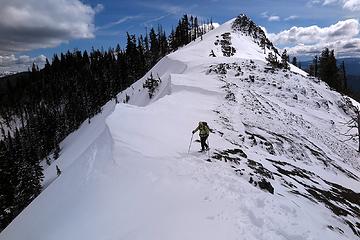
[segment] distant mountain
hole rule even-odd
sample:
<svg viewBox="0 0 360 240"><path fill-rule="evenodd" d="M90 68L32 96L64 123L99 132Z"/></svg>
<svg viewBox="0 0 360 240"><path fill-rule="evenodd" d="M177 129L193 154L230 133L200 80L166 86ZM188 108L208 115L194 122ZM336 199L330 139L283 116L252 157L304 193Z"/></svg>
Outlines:
<svg viewBox="0 0 360 240"><path fill-rule="evenodd" d="M349 75L347 76L348 80L348 84L351 89L356 92L359 92L360 90L360 75Z"/></svg>
<svg viewBox="0 0 360 240"><path fill-rule="evenodd" d="M339 59L338 62L344 61L345 62L346 70L348 77L348 84L354 92L355 91L360 91L360 58L347 58L343 59Z"/></svg>
<svg viewBox="0 0 360 240"><path fill-rule="evenodd" d="M0 71L0 78L7 76L17 74L15 73L19 73L16 71Z"/></svg>
<svg viewBox="0 0 360 240"><path fill-rule="evenodd" d="M344 58L342 59L338 59L339 64L340 63L343 61L345 62L346 70L348 75L353 75L360 76L360 58Z"/></svg>
<svg viewBox="0 0 360 240"><path fill-rule="evenodd" d="M356 75L360 76L360 58L339 58L341 59L337 59L339 65L340 64L341 64L343 60L345 63L347 75ZM312 62L313 61L310 60L306 61L299 61L301 62L301 66L303 69L307 69Z"/></svg>
<svg viewBox="0 0 360 240"><path fill-rule="evenodd" d="M352 91L360 91L360 58L339 58L341 59L337 59L338 64L341 64L343 60L345 62L346 72L348 76L348 84ZM313 62L311 61L301 61L301 65L302 69L308 69L310 64Z"/></svg>

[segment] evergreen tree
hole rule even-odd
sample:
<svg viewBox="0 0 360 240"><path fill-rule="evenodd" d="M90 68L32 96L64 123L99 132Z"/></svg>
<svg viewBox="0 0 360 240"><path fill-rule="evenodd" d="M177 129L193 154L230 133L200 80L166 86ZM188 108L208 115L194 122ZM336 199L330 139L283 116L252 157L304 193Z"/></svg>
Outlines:
<svg viewBox="0 0 360 240"><path fill-rule="evenodd" d="M175 51L177 49L178 45L177 40L175 34L176 34L174 30L173 28L170 34L168 39L169 45L169 50L171 51Z"/></svg>
<svg viewBox="0 0 360 240"><path fill-rule="evenodd" d="M330 77L331 77L330 74L330 50L327 48L325 48L322 52L319 61L320 68L319 71L319 77L324 81L328 83L330 83L331 82Z"/></svg>
<svg viewBox="0 0 360 240"><path fill-rule="evenodd" d="M268 65L272 66L274 68L278 68L279 66L279 64L275 55L271 52L270 53L269 51L268 56L266 59L268 63Z"/></svg>
<svg viewBox="0 0 360 240"><path fill-rule="evenodd" d="M150 51L151 65L153 65L159 60L160 54L160 48L158 38L156 34L154 29L152 28L150 31L149 35L150 43Z"/></svg>
<svg viewBox="0 0 360 240"><path fill-rule="evenodd" d="M135 35L130 35L128 32L127 34L126 54L127 65L129 69L128 68L129 79L132 81L136 80L136 65L138 64L137 59L138 61L138 54Z"/></svg>
<svg viewBox="0 0 360 240"><path fill-rule="evenodd" d="M60 176L62 172L61 171L59 167L58 166L57 164L56 166L57 176Z"/></svg>
<svg viewBox="0 0 360 240"><path fill-rule="evenodd" d="M290 69L290 67L288 63L289 55L288 57L287 50L285 49L282 54L281 59L281 64L284 69Z"/></svg>
<svg viewBox="0 0 360 240"><path fill-rule="evenodd" d="M181 28L181 38L183 41L182 40L183 45L185 45L192 41L191 40L189 37L189 32L190 28L188 18L189 17L185 14L182 19Z"/></svg>
<svg viewBox="0 0 360 240"><path fill-rule="evenodd" d="M199 26L198 19L196 16L194 19L194 27L193 25L194 33L194 39L195 37L194 41L198 36L199 32Z"/></svg>
<svg viewBox="0 0 360 240"><path fill-rule="evenodd" d="M327 48L325 48L322 52L320 57L319 64L319 76L321 79L329 84L329 86L334 88L339 89L339 85L337 81L337 75L338 69L336 63L335 55L333 50L331 51ZM315 73L316 75L316 71L315 69Z"/></svg>
<svg viewBox="0 0 360 240"><path fill-rule="evenodd" d="M318 58L316 55L313 60L313 64L314 68L313 71L313 76L318 77L319 75L318 70L319 72L318 65Z"/></svg>
<svg viewBox="0 0 360 240"><path fill-rule="evenodd" d="M265 55L266 53L266 42L265 38L261 38L260 42L260 46L263 50Z"/></svg>
<svg viewBox="0 0 360 240"><path fill-rule="evenodd" d="M16 214L13 211L14 207L16 207L15 200L15 177L16 177L14 169L16 167L13 163L13 155L15 150L11 147L12 143L11 138L8 140L7 147L4 141L0 141L0 160L1 164L0 173L0 187L1 191L0 198L0 230L4 229L11 221Z"/></svg>
<svg viewBox="0 0 360 240"><path fill-rule="evenodd" d="M345 65L344 61L342 61L341 68L341 74L343 81L343 88L346 93L348 91L347 80Z"/></svg>
<svg viewBox="0 0 360 240"><path fill-rule="evenodd" d="M159 38L160 52L160 56L163 57L169 52L169 46L165 31L160 31L159 34Z"/></svg>
<svg viewBox="0 0 360 240"><path fill-rule="evenodd" d="M136 76L138 77L136 78L141 78L146 72L147 71L146 64L146 55L145 57L146 51L144 45L144 41L142 36L141 34L138 40L137 50L138 54L137 72Z"/></svg>

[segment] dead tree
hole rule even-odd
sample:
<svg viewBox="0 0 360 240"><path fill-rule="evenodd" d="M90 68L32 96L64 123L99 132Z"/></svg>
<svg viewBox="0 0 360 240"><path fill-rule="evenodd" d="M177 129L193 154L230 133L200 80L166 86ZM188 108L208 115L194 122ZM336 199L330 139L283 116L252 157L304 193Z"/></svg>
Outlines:
<svg viewBox="0 0 360 240"><path fill-rule="evenodd" d="M360 111L359 107L352 106L353 111L354 109L354 114L352 114L351 119L347 122L345 124L348 128L347 132L344 134L342 134L348 138L344 141L356 140L357 138L359 146L358 147L358 152L360 152ZM356 129L357 131L357 133L351 130Z"/></svg>

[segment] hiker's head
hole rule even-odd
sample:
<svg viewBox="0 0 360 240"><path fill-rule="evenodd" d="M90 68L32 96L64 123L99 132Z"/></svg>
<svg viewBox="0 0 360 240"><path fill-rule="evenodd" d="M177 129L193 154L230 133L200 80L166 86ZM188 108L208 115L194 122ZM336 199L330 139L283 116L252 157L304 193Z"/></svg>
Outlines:
<svg viewBox="0 0 360 240"><path fill-rule="evenodd" d="M199 126L203 125L203 122L199 121L198 125L199 123Z"/></svg>

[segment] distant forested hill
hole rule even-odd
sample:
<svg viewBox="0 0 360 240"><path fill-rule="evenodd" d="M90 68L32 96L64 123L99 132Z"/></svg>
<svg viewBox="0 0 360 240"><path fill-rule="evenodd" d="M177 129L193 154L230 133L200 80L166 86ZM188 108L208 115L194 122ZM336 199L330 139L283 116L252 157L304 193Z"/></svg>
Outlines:
<svg viewBox="0 0 360 240"><path fill-rule="evenodd" d="M360 58L342 58L337 60L339 66L343 60L345 63L346 71L348 79L348 84L351 90L356 91L360 91ZM309 68L309 65L313 62L310 60L308 61L300 61L301 63L301 68L305 70Z"/></svg>

